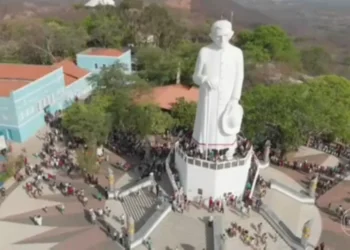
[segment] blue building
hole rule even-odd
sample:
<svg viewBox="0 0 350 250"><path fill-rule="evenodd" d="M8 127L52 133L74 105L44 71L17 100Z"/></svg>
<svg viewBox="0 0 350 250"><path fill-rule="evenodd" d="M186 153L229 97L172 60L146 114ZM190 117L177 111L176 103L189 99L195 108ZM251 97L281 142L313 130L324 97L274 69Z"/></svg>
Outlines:
<svg viewBox="0 0 350 250"><path fill-rule="evenodd" d="M68 59L50 66L34 65L6 64L0 64L0 136L4 136L7 141L24 142L37 133L45 124L45 115L48 111L52 113L58 110L64 109L70 106L76 98L83 99L90 95L92 87L89 83L88 78L94 73L98 73L103 66L107 67L118 62L124 64L127 73L131 73L131 58L130 51L122 52L112 49L91 49L77 55L77 65Z"/></svg>
<svg viewBox="0 0 350 250"><path fill-rule="evenodd" d="M104 67L108 67L116 63L122 64L126 73L131 73L132 70L131 65L132 64L131 51L129 50L123 52L113 49L90 48L78 54L77 54L76 58L78 67L88 70L88 71L98 73Z"/></svg>

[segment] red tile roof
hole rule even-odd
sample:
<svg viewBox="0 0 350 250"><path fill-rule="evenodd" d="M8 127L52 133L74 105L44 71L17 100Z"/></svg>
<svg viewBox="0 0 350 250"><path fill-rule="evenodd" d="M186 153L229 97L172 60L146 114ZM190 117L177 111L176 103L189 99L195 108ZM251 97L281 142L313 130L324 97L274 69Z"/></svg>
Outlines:
<svg viewBox="0 0 350 250"><path fill-rule="evenodd" d="M157 105L161 108L167 110L171 110L172 106L176 103L178 99L183 98L189 102L197 102L199 98L199 89L194 87L187 87L183 85L177 84L172 85L157 87L153 88L151 94L146 95L142 97L137 100L138 103L152 103Z"/></svg>
<svg viewBox="0 0 350 250"><path fill-rule="evenodd" d="M85 54L95 56L104 56L115 57L119 57L124 54L124 52L116 49L98 48L92 48L85 51Z"/></svg>
<svg viewBox="0 0 350 250"><path fill-rule="evenodd" d="M17 90L55 70L57 68L50 66L34 65L12 64L0 64L0 97L8 97L12 92Z"/></svg>
<svg viewBox="0 0 350 250"><path fill-rule="evenodd" d="M69 86L70 85L77 80L85 76L90 73L88 71L80 68L72 61L68 59L64 60L55 64L54 66L61 67L63 67L64 76L65 82L65 86Z"/></svg>

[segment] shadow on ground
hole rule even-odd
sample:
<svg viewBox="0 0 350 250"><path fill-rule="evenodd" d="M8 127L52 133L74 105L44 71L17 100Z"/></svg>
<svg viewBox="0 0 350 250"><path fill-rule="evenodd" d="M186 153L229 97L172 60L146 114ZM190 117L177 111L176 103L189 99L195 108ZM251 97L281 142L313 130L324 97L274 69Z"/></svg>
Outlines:
<svg viewBox="0 0 350 250"><path fill-rule="evenodd" d="M214 243L213 228L208 226L208 223L209 217L208 217L199 218L199 220L203 222L205 225L206 231L205 229L206 245L206 249L213 249ZM191 249L195 249L193 248L189 248L189 250Z"/></svg>

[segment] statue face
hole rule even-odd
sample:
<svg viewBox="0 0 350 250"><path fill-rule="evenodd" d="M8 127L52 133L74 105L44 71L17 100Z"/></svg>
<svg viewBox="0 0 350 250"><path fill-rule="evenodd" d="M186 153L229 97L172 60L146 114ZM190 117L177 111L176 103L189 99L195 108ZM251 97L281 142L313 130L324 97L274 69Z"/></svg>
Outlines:
<svg viewBox="0 0 350 250"><path fill-rule="evenodd" d="M230 39L232 38L233 32L231 31L228 31L224 32L216 32L216 34L211 35L211 37L214 43L220 48L224 48L228 45L230 44Z"/></svg>

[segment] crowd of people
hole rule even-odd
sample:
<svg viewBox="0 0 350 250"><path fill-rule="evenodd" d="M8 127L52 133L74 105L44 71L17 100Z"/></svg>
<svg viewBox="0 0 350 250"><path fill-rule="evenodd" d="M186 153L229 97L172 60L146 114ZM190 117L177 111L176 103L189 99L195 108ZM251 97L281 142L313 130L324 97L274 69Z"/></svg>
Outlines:
<svg viewBox="0 0 350 250"><path fill-rule="evenodd" d="M320 138L310 138L307 146L311 147L313 148L324 152L338 157L342 156L348 159L350 159L350 148L340 143L331 143L324 140Z"/></svg>
<svg viewBox="0 0 350 250"><path fill-rule="evenodd" d="M236 223L231 223L230 227L226 229L226 234L227 232L228 237L232 238L238 236L246 245L250 246L254 246L260 249L262 245L264 250L268 249L268 233L264 232L265 233L262 233L263 225L262 223L252 226L254 230L252 231L248 230L241 226ZM272 242L277 242L278 238L278 236L276 232L274 235L270 235L270 238L274 241ZM227 235L223 236L224 237Z"/></svg>
<svg viewBox="0 0 350 250"><path fill-rule="evenodd" d="M179 146L182 151L186 153L187 156L201 159L214 162L223 161L227 160L227 152L229 151L229 147L221 150L211 149L203 150L199 147L198 143L193 140L191 133L183 133L179 139ZM237 147L235 151L232 156L235 158L244 158L250 150L252 145L250 141L241 137L237 137Z"/></svg>
<svg viewBox="0 0 350 250"><path fill-rule="evenodd" d="M328 166L324 166L313 163L307 162L309 161L304 161L300 162L296 161L291 162L286 160L280 160L275 156L271 156L271 162L281 167L286 167L298 171L313 175L318 174L319 178L317 186L317 192L318 196L323 194L339 183L347 177L350 171L350 165L341 163L334 167Z"/></svg>

